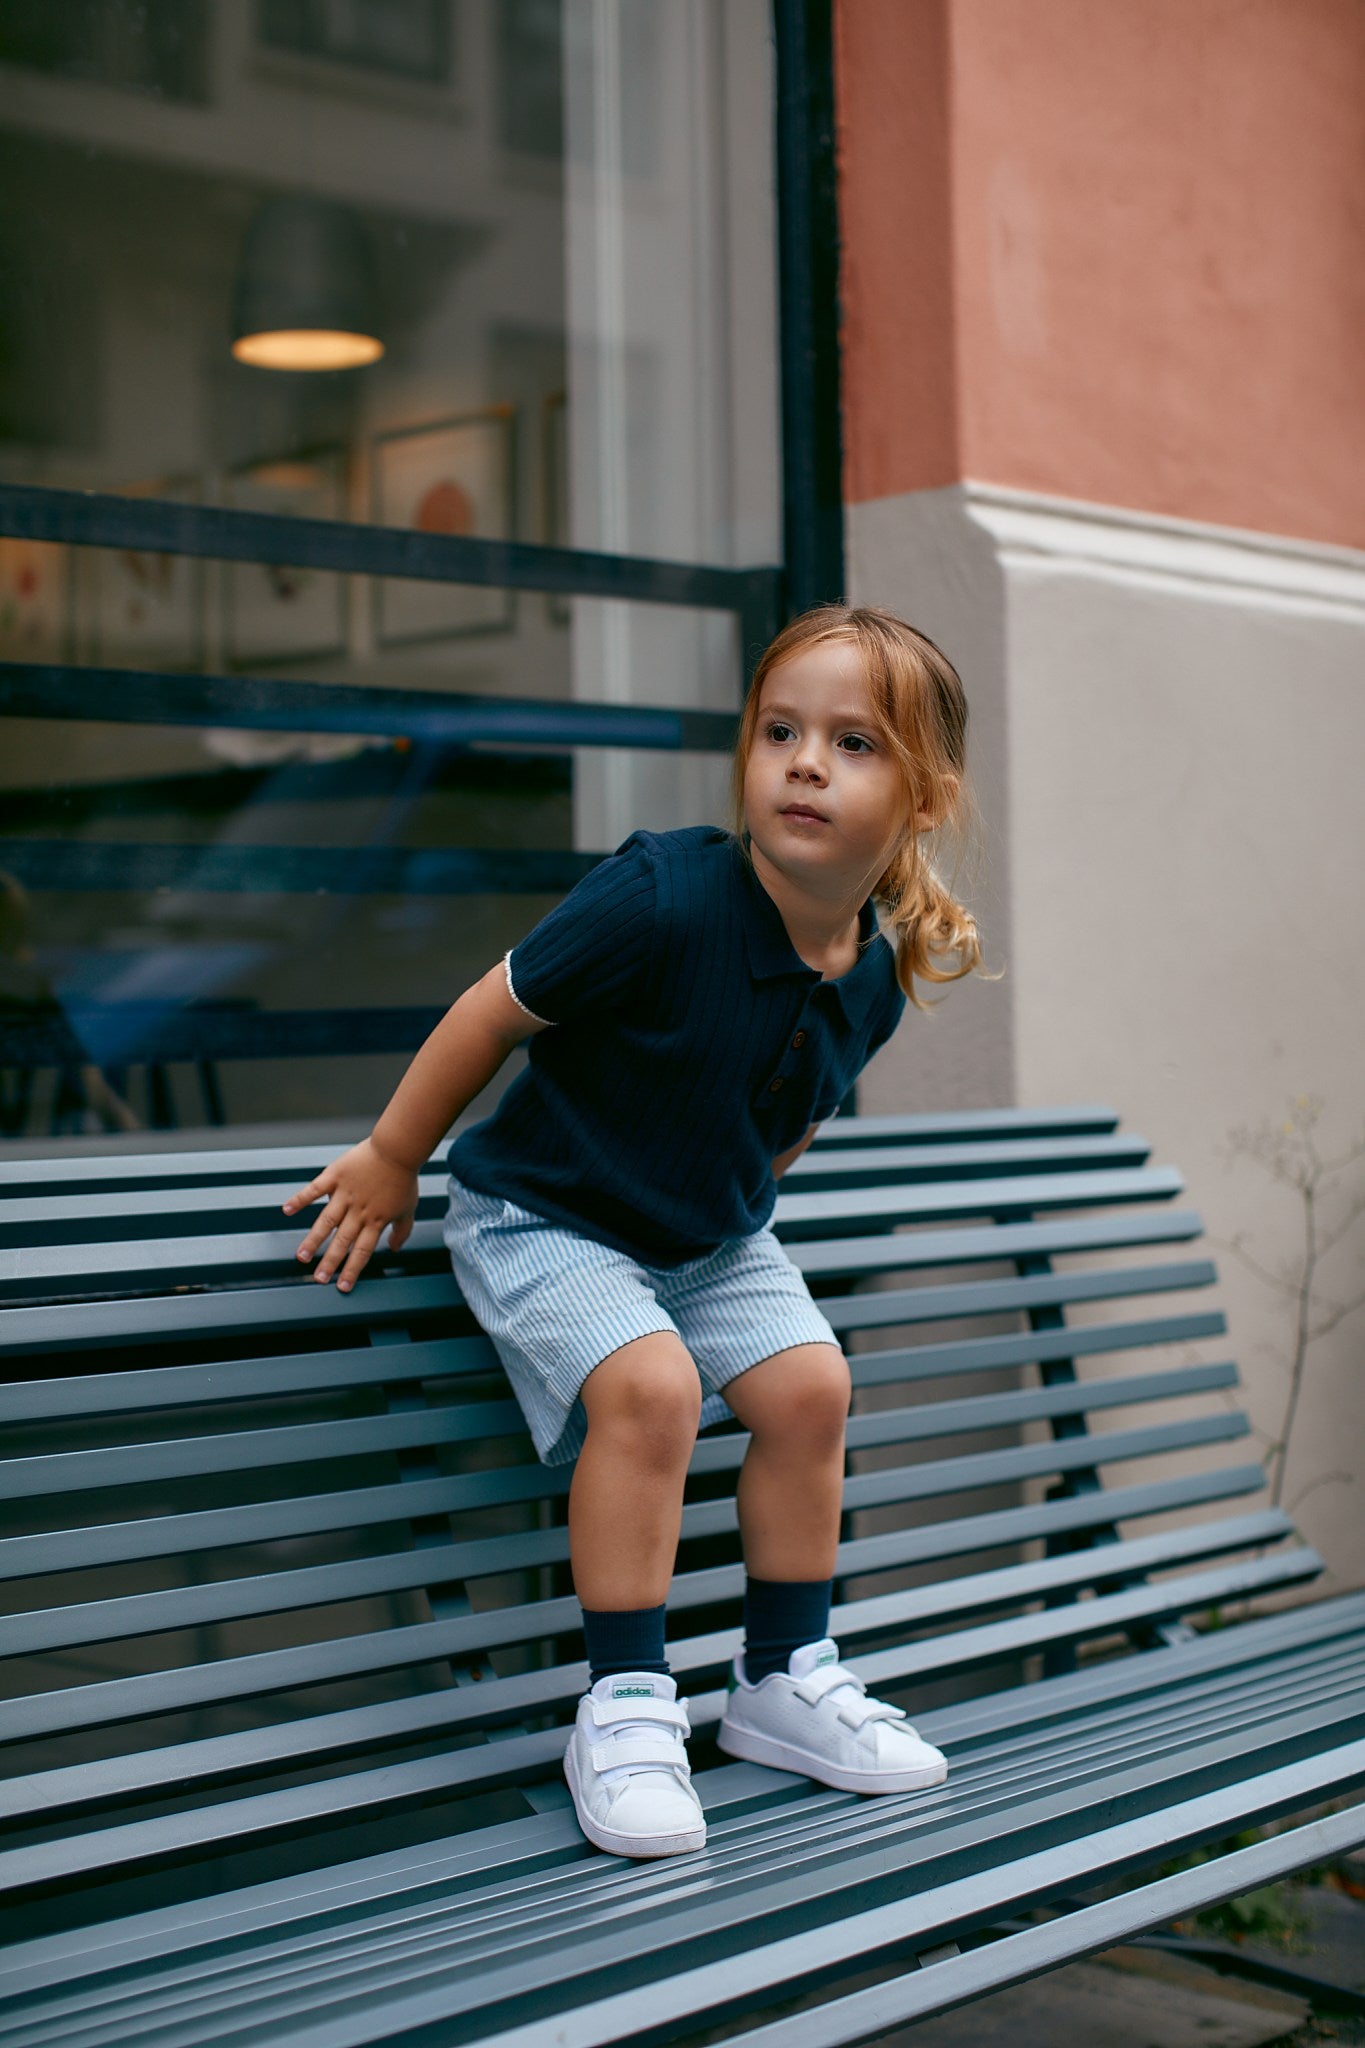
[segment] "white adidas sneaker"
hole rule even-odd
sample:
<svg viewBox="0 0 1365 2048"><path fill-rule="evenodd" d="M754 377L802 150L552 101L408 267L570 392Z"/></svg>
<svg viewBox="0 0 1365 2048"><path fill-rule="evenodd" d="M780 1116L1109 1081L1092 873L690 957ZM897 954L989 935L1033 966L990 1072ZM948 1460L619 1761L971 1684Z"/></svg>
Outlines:
<svg viewBox="0 0 1365 2048"><path fill-rule="evenodd" d="M628 1857L647 1858L702 1849L706 1840L706 1818L691 1780L685 1738L691 1733L686 1700L679 1700L673 1675L647 1671L606 1674L579 1700L576 1722L564 1755L564 1768L580 1826L587 1839L604 1850Z"/></svg>
<svg viewBox="0 0 1365 2048"><path fill-rule="evenodd" d="M920 1738L903 1709L866 1696L865 1681L840 1663L837 1643L828 1637L793 1650L786 1672L771 1672L755 1685L743 1677L742 1652L733 1658L725 1710L717 1731L717 1745L727 1755L808 1776L833 1788L860 1793L906 1792L944 1782L948 1768L944 1754Z"/></svg>

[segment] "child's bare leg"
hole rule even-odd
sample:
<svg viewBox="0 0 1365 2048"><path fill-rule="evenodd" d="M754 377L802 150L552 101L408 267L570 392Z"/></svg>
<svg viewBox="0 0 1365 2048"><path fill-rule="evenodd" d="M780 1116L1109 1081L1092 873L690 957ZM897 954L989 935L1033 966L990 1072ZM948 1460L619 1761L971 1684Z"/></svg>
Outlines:
<svg viewBox="0 0 1365 2048"><path fill-rule="evenodd" d="M817 1581L833 1576L837 1558L844 1480L845 1425L851 1398L851 1376L844 1356L828 1343L789 1347L729 1381L723 1388L725 1399L751 1437L737 1485L737 1508L747 1573L769 1581Z"/></svg>
<svg viewBox="0 0 1365 2048"><path fill-rule="evenodd" d="M702 1397L700 1378L687 1348L670 1332L656 1332L627 1343L598 1364L583 1383L581 1395L588 1418L587 1434L575 1464L569 1499L571 1563L576 1595L585 1609L619 1611L656 1607L665 1601L676 1561L685 1477L696 1440Z"/></svg>

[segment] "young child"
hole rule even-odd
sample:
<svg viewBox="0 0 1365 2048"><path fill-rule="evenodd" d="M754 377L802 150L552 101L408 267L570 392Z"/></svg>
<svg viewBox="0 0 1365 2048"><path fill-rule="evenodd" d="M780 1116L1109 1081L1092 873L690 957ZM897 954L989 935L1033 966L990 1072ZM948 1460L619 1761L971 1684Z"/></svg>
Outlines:
<svg viewBox="0 0 1365 2048"><path fill-rule="evenodd" d="M717 1741L724 1752L867 1794L940 1783L947 1764L893 1705L870 1698L827 1632L840 1523L850 1371L835 1334L769 1227L777 1183L914 1001L912 976L949 982L980 966L976 927L927 862L918 838L964 813L967 704L955 668L928 638L886 610L825 605L790 623L762 656L744 709L732 775L733 832L705 826L632 834L453 1006L419 1051L371 1135L284 1203L286 1214L327 1197L297 1255L349 1290L387 1227L396 1249L412 1229L419 1166L517 1043L529 1039L528 1062L490 1116L453 1143L445 1242L466 1300L499 1353L543 1463L575 1463L569 1498L570 1556L591 1674L563 1760L581 1830L598 1847L633 1858L702 1848L706 1827L684 1746L691 1727L665 1656L665 1606L679 1539L684 1481L699 1428L734 1415L751 1435L736 1489L746 1575L743 1653L734 1657Z"/></svg>

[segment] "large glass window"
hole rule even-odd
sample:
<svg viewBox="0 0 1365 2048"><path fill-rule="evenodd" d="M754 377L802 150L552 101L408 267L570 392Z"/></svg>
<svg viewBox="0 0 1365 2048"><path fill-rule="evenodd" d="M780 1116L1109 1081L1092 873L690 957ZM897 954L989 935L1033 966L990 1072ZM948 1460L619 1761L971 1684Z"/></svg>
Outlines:
<svg viewBox="0 0 1365 2048"><path fill-rule="evenodd" d="M70 0L6 0L0 27L0 484L578 551L735 570L777 563L780 551L771 30L767 0ZM134 1123L368 1118L433 1018L599 855L633 830L723 818L726 720L740 704L743 629L724 592L666 605L561 576L554 585L378 574L363 549L338 567L158 548L130 526L125 545L39 539L0 507L0 1127L11 1139ZM662 715L637 727L554 725L555 704L636 707ZM271 1051L270 1017L298 1018ZM509 723L499 702L541 707Z"/></svg>

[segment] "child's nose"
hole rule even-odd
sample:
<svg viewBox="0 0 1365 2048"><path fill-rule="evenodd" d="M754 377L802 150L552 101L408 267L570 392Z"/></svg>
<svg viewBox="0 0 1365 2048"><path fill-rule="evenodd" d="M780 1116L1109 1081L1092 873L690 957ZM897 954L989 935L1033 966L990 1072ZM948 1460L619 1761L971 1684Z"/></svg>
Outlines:
<svg viewBox="0 0 1365 2048"><path fill-rule="evenodd" d="M821 770L823 762L823 746L818 736L808 732L800 738L793 751L792 766L799 773Z"/></svg>

